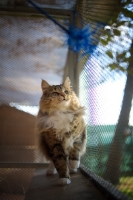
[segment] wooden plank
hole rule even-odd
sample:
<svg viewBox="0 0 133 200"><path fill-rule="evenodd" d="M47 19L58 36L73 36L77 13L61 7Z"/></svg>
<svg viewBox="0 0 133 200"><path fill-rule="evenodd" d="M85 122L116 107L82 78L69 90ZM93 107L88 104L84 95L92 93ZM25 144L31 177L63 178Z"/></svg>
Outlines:
<svg viewBox="0 0 133 200"><path fill-rule="evenodd" d="M0 6L0 14L5 15L25 15L29 17L29 16L32 17L38 16L39 17L46 17L40 13L37 9L28 7L22 7L16 6L18 7L14 7L8 6L10 7L4 6ZM67 17L65 16L69 17L71 15L72 11L72 9L69 10L65 9L49 8L44 8L46 12L52 15L57 15Z"/></svg>
<svg viewBox="0 0 133 200"><path fill-rule="evenodd" d="M18 168L25 169L23 168L29 169L27 168L32 169L33 168L34 169L39 168L37 169L41 168L49 166L48 165L48 163L32 163L34 162L30 163L24 163L20 162L22 163L14 162L10 163L12 162L0 162L0 168Z"/></svg>
<svg viewBox="0 0 133 200"><path fill-rule="evenodd" d="M42 169L38 169L36 170L30 185L29 188L28 192L26 194L25 200L56 200L54 199L58 200L62 199L65 200L71 200L69 199L76 200L89 200L87 199L96 200L104 200L106 199L94 186L85 176L78 171L76 174L71 175L71 184L69 185L63 186L59 186L57 183L58 179L58 175L57 174L55 175L47 176L45 175L46 171L46 168Z"/></svg>

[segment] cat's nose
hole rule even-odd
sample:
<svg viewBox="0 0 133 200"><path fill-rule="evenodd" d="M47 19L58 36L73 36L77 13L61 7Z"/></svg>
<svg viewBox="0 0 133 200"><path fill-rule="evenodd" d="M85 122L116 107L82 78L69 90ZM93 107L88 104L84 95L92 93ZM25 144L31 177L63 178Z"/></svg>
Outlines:
<svg viewBox="0 0 133 200"><path fill-rule="evenodd" d="M62 99L65 100L65 93L64 95L61 91L60 96L64 98Z"/></svg>

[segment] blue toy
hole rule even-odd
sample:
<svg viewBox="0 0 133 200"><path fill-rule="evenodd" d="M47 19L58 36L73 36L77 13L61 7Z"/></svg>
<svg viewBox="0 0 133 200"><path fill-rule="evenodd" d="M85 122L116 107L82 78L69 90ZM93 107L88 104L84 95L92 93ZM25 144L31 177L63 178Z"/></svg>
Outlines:
<svg viewBox="0 0 133 200"><path fill-rule="evenodd" d="M81 54L81 58L82 57L88 54L92 54L96 48L97 47L97 43L94 38L95 37L92 37L96 32L99 27L104 26L104 24L99 22L97 23L97 27L94 29L91 28L91 25L87 25L85 26L81 29L75 26L73 22L72 26L71 24L68 30L63 26L59 23L45 11L33 2L31 0L27 0L28 2L43 14L55 24L61 28L62 30L66 32L67 36L67 43L70 49L71 50L77 53L81 51L82 49L83 53Z"/></svg>

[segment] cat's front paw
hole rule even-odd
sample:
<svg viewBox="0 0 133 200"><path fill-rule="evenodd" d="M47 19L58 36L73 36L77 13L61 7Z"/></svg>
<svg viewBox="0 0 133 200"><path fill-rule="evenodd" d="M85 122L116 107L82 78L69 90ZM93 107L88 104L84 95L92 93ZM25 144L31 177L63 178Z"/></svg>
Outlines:
<svg viewBox="0 0 133 200"><path fill-rule="evenodd" d="M76 173L78 168L79 168L80 162L81 161L73 160L69 160L69 170L71 174Z"/></svg>
<svg viewBox="0 0 133 200"><path fill-rule="evenodd" d="M70 174L73 174L77 172L77 168L70 168L69 166L69 170Z"/></svg>
<svg viewBox="0 0 133 200"><path fill-rule="evenodd" d="M58 180L58 184L62 186L66 185L71 183L71 180L67 178L61 178Z"/></svg>
<svg viewBox="0 0 133 200"><path fill-rule="evenodd" d="M57 173L56 169L54 169L48 168L46 172L46 175L52 175Z"/></svg>
<svg viewBox="0 0 133 200"><path fill-rule="evenodd" d="M72 168L79 168L80 162L79 160L71 160L70 158L69 162L69 166Z"/></svg>

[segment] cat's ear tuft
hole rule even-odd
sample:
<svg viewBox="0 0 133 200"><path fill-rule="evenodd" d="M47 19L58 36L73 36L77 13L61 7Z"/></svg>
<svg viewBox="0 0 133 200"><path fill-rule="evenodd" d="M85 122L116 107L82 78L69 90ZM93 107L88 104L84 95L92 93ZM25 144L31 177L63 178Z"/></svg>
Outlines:
<svg viewBox="0 0 133 200"><path fill-rule="evenodd" d="M50 86L46 81L42 79L41 85L42 91L44 91L50 87Z"/></svg>
<svg viewBox="0 0 133 200"><path fill-rule="evenodd" d="M69 78L68 76L64 82L64 84L65 88L70 89L71 87L71 83Z"/></svg>

